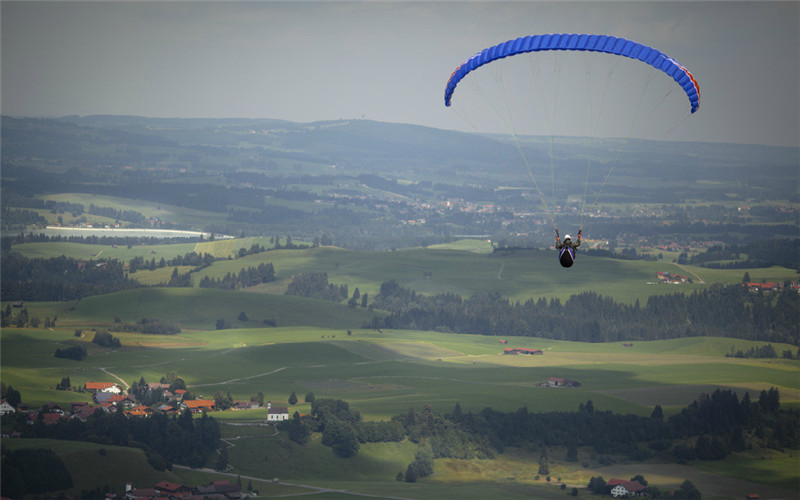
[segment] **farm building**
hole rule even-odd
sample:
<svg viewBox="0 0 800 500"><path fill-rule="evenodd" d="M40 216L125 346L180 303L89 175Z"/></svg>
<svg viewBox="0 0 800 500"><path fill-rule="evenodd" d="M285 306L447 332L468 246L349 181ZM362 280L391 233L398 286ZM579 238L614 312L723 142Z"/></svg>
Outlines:
<svg viewBox="0 0 800 500"><path fill-rule="evenodd" d="M517 348L505 348L503 354L506 355L516 355L520 354L525 355L539 355L543 354L543 351L539 349Z"/></svg>
<svg viewBox="0 0 800 500"><path fill-rule="evenodd" d="M554 377L549 377L545 384L548 387L580 387L580 383L576 381L562 378Z"/></svg>
<svg viewBox="0 0 800 500"><path fill-rule="evenodd" d="M85 390L95 392L104 392L118 394L122 392L122 391L118 384L114 383L104 382L87 382L85 385Z"/></svg>
<svg viewBox="0 0 800 500"><path fill-rule="evenodd" d="M637 496L642 495L646 487L637 481L627 481L625 480L612 478L608 481L607 486L612 486L611 495L616 498L631 496Z"/></svg>
<svg viewBox="0 0 800 500"><path fill-rule="evenodd" d="M289 419L289 413L287 407L272 407L271 403L267 403L267 421L272 422L284 421Z"/></svg>
<svg viewBox="0 0 800 500"><path fill-rule="evenodd" d="M193 413L199 413L205 411L215 411L216 408L214 400L190 400L188 401L183 401L181 404L182 409L187 408Z"/></svg>

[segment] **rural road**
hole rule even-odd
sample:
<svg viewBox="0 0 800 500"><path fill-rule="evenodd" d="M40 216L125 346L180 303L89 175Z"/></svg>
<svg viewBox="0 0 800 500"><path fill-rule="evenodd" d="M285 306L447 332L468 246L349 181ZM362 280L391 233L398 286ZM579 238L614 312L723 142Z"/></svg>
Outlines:
<svg viewBox="0 0 800 500"><path fill-rule="evenodd" d="M405 497L397 497L356 492L348 490L330 488L312 485L286 482L280 481L275 485L291 486L313 490L313 493L339 493L357 496L375 498L381 498L397 500L416 500L416 499ZM228 472L219 472L209 468L193 469L187 466L173 465L174 468L178 468L186 470L195 470L204 472L229 476L235 478L268 482L273 482L272 478L264 478L239 474ZM282 496L299 496L305 494L292 493ZM282 495L270 495L273 497Z"/></svg>
<svg viewBox="0 0 800 500"><path fill-rule="evenodd" d="M186 387L193 387L191 388L202 387L229 384L240 381L247 380L264 376L273 374L281 371L287 368L285 367L281 367L269 372L262 373L246 377L233 379L227 381L210 383L200 384L194 384Z"/></svg>
<svg viewBox="0 0 800 500"><path fill-rule="evenodd" d="M108 371L108 369L103 367L98 368L105 373L113 377L118 380L124 385L126 390L130 387L128 383L126 382L120 377Z"/></svg>

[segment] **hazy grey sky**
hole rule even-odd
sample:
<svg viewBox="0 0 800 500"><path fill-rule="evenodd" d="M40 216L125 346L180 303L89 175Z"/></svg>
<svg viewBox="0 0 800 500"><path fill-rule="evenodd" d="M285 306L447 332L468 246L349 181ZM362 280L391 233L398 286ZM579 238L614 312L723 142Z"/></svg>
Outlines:
<svg viewBox="0 0 800 500"><path fill-rule="evenodd" d="M497 2L68 2L4 2L0 3L2 19L2 113L17 116L58 116L70 114L127 114L157 117L233 117L278 118L301 122L345 118L359 118L467 130L465 123L443 104L443 86L454 69L469 56L486 47L527 34L571 32L608 34L628 38L660 49L691 70L701 87L701 108L669 138L798 146L800 139L800 2L794 2Z"/></svg>

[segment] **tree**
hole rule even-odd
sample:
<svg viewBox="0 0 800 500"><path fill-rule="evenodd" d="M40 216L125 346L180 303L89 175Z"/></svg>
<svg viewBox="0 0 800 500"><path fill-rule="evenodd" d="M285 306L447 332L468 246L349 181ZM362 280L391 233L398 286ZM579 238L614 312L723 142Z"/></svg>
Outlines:
<svg viewBox="0 0 800 500"><path fill-rule="evenodd" d="M675 491L673 498L689 500L701 500L701 494L700 492L691 481L687 479L681 485L678 490Z"/></svg>
<svg viewBox="0 0 800 500"><path fill-rule="evenodd" d="M568 446L566 457L566 461L571 462L578 462L578 454L577 447L574 441L571 441Z"/></svg>
<svg viewBox="0 0 800 500"><path fill-rule="evenodd" d="M5 398L8 403L15 408L18 407L22 400L20 392L15 390L13 386L9 385L5 393Z"/></svg>
<svg viewBox="0 0 800 500"><path fill-rule="evenodd" d="M295 392L296 391L292 391L290 396L289 397L288 402L290 405L294 405L297 404L298 400L297 396Z"/></svg>
<svg viewBox="0 0 800 500"><path fill-rule="evenodd" d="M313 403L315 399L313 392L306 393L304 401L308 403Z"/></svg>
<svg viewBox="0 0 800 500"><path fill-rule="evenodd" d="M549 475L550 471L549 470L549 461L547 452L546 448L543 447L540 453L539 463L538 474L543 475Z"/></svg>
<svg viewBox="0 0 800 500"><path fill-rule="evenodd" d="M228 456L227 447L225 446L219 450L217 460L215 464L215 471L225 471L228 466Z"/></svg>
<svg viewBox="0 0 800 500"><path fill-rule="evenodd" d="M591 477L589 482L588 487L593 493L599 494L603 494L606 486L606 481L600 476L596 477Z"/></svg>
<svg viewBox="0 0 800 500"><path fill-rule="evenodd" d="M651 418L663 421L663 410L661 406L657 404L654 408L651 414Z"/></svg>
<svg viewBox="0 0 800 500"><path fill-rule="evenodd" d="M331 447L335 454L343 458L348 458L356 455L360 449L357 433L352 424L348 422L334 418L334 419L326 424L321 441L323 445Z"/></svg>
<svg viewBox="0 0 800 500"><path fill-rule="evenodd" d="M311 434L311 430L307 424L303 421L298 412L295 412L292 419L288 425L288 435L289 439L298 444L305 444L310 438Z"/></svg>

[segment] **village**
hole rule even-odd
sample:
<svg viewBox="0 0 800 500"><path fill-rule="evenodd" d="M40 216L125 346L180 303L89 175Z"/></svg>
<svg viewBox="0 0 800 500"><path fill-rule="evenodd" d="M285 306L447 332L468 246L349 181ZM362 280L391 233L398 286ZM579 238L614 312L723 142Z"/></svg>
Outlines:
<svg viewBox="0 0 800 500"><path fill-rule="evenodd" d="M96 411L103 411L107 413L121 412L128 417L147 417L156 412L162 412L169 415L176 415L188 409L192 414L220 411L214 399L184 399L186 389L176 389L172 392L169 384L157 383L147 383L148 390L161 395L155 399L163 401L153 406L141 404L133 394L126 393L119 384L110 382L87 382L82 389L92 395L93 404L88 402L72 402L68 408L51 402L38 409L30 409L24 404L19 404L16 408L5 401L0 402L0 415L19 412L25 414L27 423L32 425L41 420L44 425L52 425L62 421L74 419L84 422ZM275 423L288 420L290 415L287 406L273 406L270 402L266 402L266 423ZM230 408L231 411L264 408L258 401L234 401Z"/></svg>

